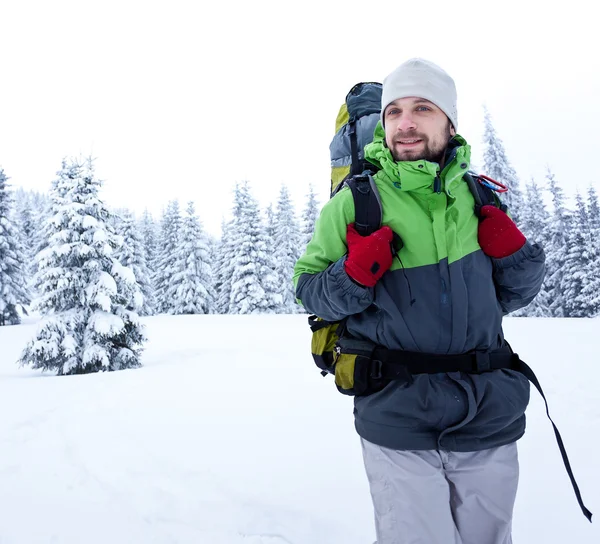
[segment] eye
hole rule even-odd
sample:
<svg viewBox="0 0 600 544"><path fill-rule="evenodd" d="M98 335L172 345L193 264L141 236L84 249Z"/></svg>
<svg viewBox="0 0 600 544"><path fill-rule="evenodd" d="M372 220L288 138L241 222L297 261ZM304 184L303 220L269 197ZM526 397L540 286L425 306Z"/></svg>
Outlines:
<svg viewBox="0 0 600 544"><path fill-rule="evenodd" d="M418 112L419 111L431 111L431 108L427 107L428 106L421 105L416 108Z"/></svg>
<svg viewBox="0 0 600 544"><path fill-rule="evenodd" d="M392 107L387 110L387 115L397 115L400 111L398 108Z"/></svg>

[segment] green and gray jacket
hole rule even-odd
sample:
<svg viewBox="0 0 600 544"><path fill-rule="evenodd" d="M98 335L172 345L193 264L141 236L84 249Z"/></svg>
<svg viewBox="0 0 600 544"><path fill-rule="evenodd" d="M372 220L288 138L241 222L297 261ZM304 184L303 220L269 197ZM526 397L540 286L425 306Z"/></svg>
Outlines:
<svg viewBox="0 0 600 544"><path fill-rule="evenodd" d="M459 354L474 350L493 350L503 346L502 315L528 305L539 291L545 272L545 256L540 246L528 243L514 255L501 259L492 259L482 252L477 240L478 220L474 213L474 199L463 177L469 166L470 148L460 136L454 137L446 166L440 173L438 164L426 161L395 162L384 143L384 132L379 123L373 142L365 148L365 157L380 169L374 177L382 202L383 222L402 238L404 245L392 267L373 288L365 288L352 281L344 270L347 225L355 220L352 193L345 187L325 205L315 226L314 235L295 267L294 279L297 297L307 310L326 320L336 321L348 316L347 329L351 335L387 348L438 354ZM449 451L473 451L507 444L521 438L525 429L525 410L529 400L529 382L520 374L507 369L477 375L454 373L416 375L413 383L392 382L381 391L365 397L355 397L355 425L359 435L371 442L393 449L441 449Z"/></svg>

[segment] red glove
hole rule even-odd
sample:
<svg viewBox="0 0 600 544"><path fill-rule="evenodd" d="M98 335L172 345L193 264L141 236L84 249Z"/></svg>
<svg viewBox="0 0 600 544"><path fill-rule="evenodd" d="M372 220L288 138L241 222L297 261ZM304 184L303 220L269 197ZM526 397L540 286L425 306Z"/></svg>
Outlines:
<svg viewBox="0 0 600 544"><path fill-rule="evenodd" d="M486 205L481 208L481 220L478 229L478 241L484 253L493 258L502 258L512 255L524 246L526 242L526 238L507 214L498 208L492 205Z"/></svg>
<svg viewBox="0 0 600 544"><path fill-rule="evenodd" d="M368 236L361 236L356 230L353 223L347 226L347 237L348 255L344 264L347 274L358 283L367 287L373 287L386 271L391 267L393 258L392 251L393 231L386 225Z"/></svg>

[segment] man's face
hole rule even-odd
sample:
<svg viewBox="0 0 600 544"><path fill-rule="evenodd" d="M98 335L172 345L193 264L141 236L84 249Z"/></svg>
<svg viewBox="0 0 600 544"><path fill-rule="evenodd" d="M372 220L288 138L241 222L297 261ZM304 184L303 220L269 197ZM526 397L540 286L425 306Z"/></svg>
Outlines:
<svg viewBox="0 0 600 544"><path fill-rule="evenodd" d="M384 114L384 122L387 145L396 161L413 161L422 159L441 164L448 142L456 133L445 113L431 102L422 98L409 97L396 100L386 107Z"/></svg>

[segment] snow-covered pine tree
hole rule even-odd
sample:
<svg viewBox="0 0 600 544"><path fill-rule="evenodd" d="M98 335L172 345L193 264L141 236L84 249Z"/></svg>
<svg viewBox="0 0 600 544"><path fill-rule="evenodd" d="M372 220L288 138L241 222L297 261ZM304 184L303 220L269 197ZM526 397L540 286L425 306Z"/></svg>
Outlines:
<svg viewBox="0 0 600 544"><path fill-rule="evenodd" d="M150 273L146 261L146 254L141 234L139 230L137 222L129 210L122 210L120 217L118 234L122 237L122 244L116 253L116 257L123 266L130 268L133 272L140 289L143 296L143 303L139 311L139 315L144 316L153 315L155 303L153 289L150 278Z"/></svg>
<svg viewBox="0 0 600 544"><path fill-rule="evenodd" d="M274 217L274 231L273 236L274 258L282 302L277 312L289 314L299 313L292 279L294 267L303 249L302 239L293 204L287 187L282 184Z"/></svg>
<svg viewBox="0 0 600 544"><path fill-rule="evenodd" d="M275 255L277 248L275 239L277 224L276 210L273 209L273 205L270 203L266 210L263 225L264 241L267 248L272 248L269 256L269 260L273 276L277 279L277 286L278 292L281 296L281 300L283 300L283 293L284 285L281 279L279 268L280 265ZM283 307L283 304L278 304L275 311L278 313L286 313L286 311Z"/></svg>
<svg viewBox="0 0 600 544"><path fill-rule="evenodd" d="M27 287L26 253L17 230L13 222L12 211L13 199L8 187L7 178L2 168L0 168L0 326L20 323L22 313L27 313L26 306L31 303L30 293Z"/></svg>
<svg viewBox="0 0 600 544"><path fill-rule="evenodd" d="M522 201L522 194L518 177L514 169L508 160L502 140L499 138L493 125L489 111L484 106L484 120L485 124L483 140L484 146L484 173L490 177L502 183L508 187L509 191L503 195L502 202L508 206L510 214L517 224L520 225L520 221Z"/></svg>
<svg viewBox="0 0 600 544"><path fill-rule="evenodd" d="M244 182L236 188L234 210L234 216L231 234L231 246L234 252L231 256L233 270L231 280L230 307L229 312L234 314L275 313L282 302L279 288L277 275L273 272L274 266L272 255L272 248L268 247L264 227L257 202L251 194L248 182Z"/></svg>
<svg viewBox="0 0 600 544"><path fill-rule="evenodd" d="M571 216L565 205L565 197L561 187L552 171L548 167L546 176L553 203L553 210L550 219L546 241L544 248L546 256L546 277L545 281L546 289L549 295L551 316L556 317L566 316L565 309L565 298L562 289L565 272L565 264L567 252L567 233L570 227Z"/></svg>
<svg viewBox="0 0 600 544"><path fill-rule="evenodd" d="M128 214L132 215L130 209L123 207L114 208L116 207L110 207L109 210L109 218L108 222L113 231L117 233L120 237L120 232L122 229L123 217Z"/></svg>
<svg viewBox="0 0 600 544"><path fill-rule="evenodd" d="M582 293L588 281L587 272L589 268L591 240L589 234L589 222L586 207L581 195L578 191L575 198L576 206L571 227L568 232L567 239L567 252L564 266L565 272L561 286L564 296L565 317L587 317L587 306L585 298Z"/></svg>
<svg viewBox="0 0 600 544"><path fill-rule="evenodd" d="M527 239L532 242L539 243L544 249L547 245L548 227L550 220L550 216L545 204L544 199L543 192L533 178L526 186L525 201L521 209L521 228ZM546 277L540 291L533 301L528 306L510 315L516 316L541 317L551 317L550 302Z"/></svg>
<svg viewBox="0 0 600 544"><path fill-rule="evenodd" d="M600 243L600 208L597 193L593 185L590 185L588 189L588 193L587 212L591 236L595 239L595 241Z"/></svg>
<svg viewBox="0 0 600 544"><path fill-rule="evenodd" d="M166 292L168 298L172 300L172 305L168 313L177 314L207 314L213 312L214 300L212 270L209 258L210 250L207 239L196 213L193 201L189 202L186 211L186 215L183 219L182 230L179 244L175 254L174 273Z"/></svg>
<svg viewBox="0 0 600 544"><path fill-rule="evenodd" d="M521 219L521 229L529 241L542 243L548 235L547 230L550 216L545 204L542 190L533 177L530 182L526 184L525 199L525 204Z"/></svg>
<svg viewBox="0 0 600 544"><path fill-rule="evenodd" d="M34 218L31 200L27 192L22 189L16 191L14 196L15 212L14 216L23 249L24 271L27 278L27 283L30 284L33 274L35 274L34 258L36 253L36 248L39 243L39 230L38 225L42 224Z"/></svg>
<svg viewBox="0 0 600 544"><path fill-rule="evenodd" d="M139 222L139 230L141 234L145 253L146 263L149 269L153 270L156 261L158 250L158 230L156 222L148 210L145 209Z"/></svg>
<svg viewBox="0 0 600 544"><path fill-rule="evenodd" d="M167 208L163 214L159 239L159 249L155 263L155 269L153 279L155 291L156 308L158 313L171 313L173 306L173 301L169 299L167 292L171 283L175 270L174 266L176 252L180 242L181 224L181 218L178 200L173 200L168 203Z"/></svg>
<svg viewBox="0 0 600 544"><path fill-rule="evenodd" d="M33 279L38 270L38 262L36 256L48 245L48 241L46 237L46 230L39 227L45 225L52 215L52 203L51 199L47 194L30 191L26 193L32 206L34 222L37 227L31 240L30 244L32 248L32 252L33 256L30 268L31 275L30 280L32 287L34 297L37 295L33 286Z"/></svg>
<svg viewBox="0 0 600 544"><path fill-rule="evenodd" d="M275 240L275 225L276 221L275 212L273 209L273 205L269 204L265 212L265 232L267 236L270 240Z"/></svg>
<svg viewBox="0 0 600 544"><path fill-rule="evenodd" d="M235 313L231 311L231 291L233 268L233 256L236 252L234 231L235 227L234 222L235 218L241 214L241 206L242 198L240 194L240 184L236 183L234 190L232 213L233 218L229 221L222 220L221 230L222 234L218 249L216 264L214 268L215 272L215 289L217 300L216 305L218 314L224 314Z"/></svg>
<svg viewBox="0 0 600 544"><path fill-rule="evenodd" d="M309 191L307 195L305 207L302 214L302 236L303 236L301 252L302 253L313 236L315 224L320 212L319 206L312 182L309 186Z"/></svg>
<svg viewBox="0 0 600 544"><path fill-rule="evenodd" d="M218 293L216 283L218 279L217 269L219 257L220 243L220 239L205 230L205 234L208 247L208 261L210 264L212 277L211 282L211 292L213 299L213 303L211 313L217 314L219 313L218 302Z"/></svg>
<svg viewBox="0 0 600 544"><path fill-rule="evenodd" d="M587 212L590 241L588 252L588 264L585 270L585 281L581 294L582 304L588 317L594 317L600 315L600 208L598 202L598 197L594 187L590 185L588 192Z"/></svg>
<svg viewBox="0 0 600 544"><path fill-rule="evenodd" d="M29 342L21 355L20 364L48 370L56 370L59 375L118 370L140 366L140 354L145 340L137 311L142 303L142 296L132 271L118 262L114 257L120 238L109 225L110 213L98 195L101 183L94 174L92 159L64 159L52 188L53 215L45 225L48 245L37 257L39 264L36 283L40 296L35 306L46 316L41 322L36 338Z"/></svg>
<svg viewBox="0 0 600 544"><path fill-rule="evenodd" d="M213 276L212 285L213 293L216 297L215 290L216 264L218 257L218 250L220 242L218 238L206 231L205 234L208 247L209 251L209 263L211 264L212 276ZM216 303L216 299L215 297L215 305Z"/></svg>
<svg viewBox="0 0 600 544"><path fill-rule="evenodd" d="M215 274L216 312L220 314L228 314L230 306L232 263L232 257L234 249L231 243L232 238L231 234L233 227L232 222L226 222L223 218L221 228L221 239L218 243L215 253L216 257L214 266Z"/></svg>
<svg viewBox="0 0 600 544"><path fill-rule="evenodd" d="M37 217L44 221L50 217L52 212L52 202L49 194L36 192L31 192L31 196L32 206Z"/></svg>
<svg viewBox="0 0 600 544"><path fill-rule="evenodd" d="M217 259L218 249L220 243L220 239L206 231L206 237L209 249L209 261L211 265L213 277L213 290L214 292L215 270L215 264Z"/></svg>

